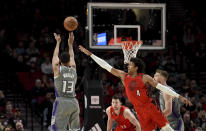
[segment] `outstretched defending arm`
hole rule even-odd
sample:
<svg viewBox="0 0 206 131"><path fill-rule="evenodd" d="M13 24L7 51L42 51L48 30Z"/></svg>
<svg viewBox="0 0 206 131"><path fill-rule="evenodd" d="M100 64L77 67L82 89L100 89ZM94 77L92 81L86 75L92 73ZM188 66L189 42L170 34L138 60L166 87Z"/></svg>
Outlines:
<svg viewBox="0 0 206 131"><path fill-rule="evenodd" d="M74 37L73 32L71 32L69 33L68 44L69 49L70 61L70 66L74 67L76 70L76 65L74 57L73 45Z"/></svg>
<svg viewBox="0 0 206 131"><path fill-rule="evenodd" d="M177 97L178 98L184 103L187 105L191 106L192 104L189 100L182 96L177 93L169 88L168 87L156 82L152 77L148 75L144 75L143 78L144 82L146 82L150 84L151 86L155 87L165 93L173 97Z"/></svg>
<svg viewBox="0 0 206 131"><path fill-rule="evenodd" d="M54 77L57 77L59 74L59 59L58 54L59 56L59 50L61 39L60 35L55 33L54 32L54 37L55 37L57 44L56 42L56 46L53 54L52 62L52 66L54 74Z"/></svg>
<svg viewBox="0 0 206 131"><path fill-rule="evenodd" d="M102 59L93 54L82 46L80 44L79 48L82 52L89 56L99 65L103 68L105 69L114 75L120 78L121 79L123 79L126 73L125 72L114 68L105 61Z"/></svg>

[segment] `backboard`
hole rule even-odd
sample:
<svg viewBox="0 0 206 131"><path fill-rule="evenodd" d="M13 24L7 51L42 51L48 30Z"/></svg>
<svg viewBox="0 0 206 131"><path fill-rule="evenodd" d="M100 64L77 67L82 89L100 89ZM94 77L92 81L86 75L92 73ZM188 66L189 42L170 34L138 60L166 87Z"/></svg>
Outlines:
<svg viewBox="0 0 206 131"><path fill-rule="evenodd" d="M142 40L143 44L140 49L149 49L147 50L164 49L165 45L166 21L166 4L148 3L88 3L88 16L87 21L88 19L89 47L91 49L122 49L119 45L122 41L137 40Z"/></svg>

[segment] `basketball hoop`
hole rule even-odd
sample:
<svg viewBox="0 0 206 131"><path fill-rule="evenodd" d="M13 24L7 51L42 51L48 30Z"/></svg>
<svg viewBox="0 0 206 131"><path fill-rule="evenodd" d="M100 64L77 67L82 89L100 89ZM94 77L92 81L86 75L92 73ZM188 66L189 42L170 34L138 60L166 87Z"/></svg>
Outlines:
<svg viewBox="0 0 206 131"><path fill-rule="evenodd" d="M127 64L128 64L130 60L132 57L136 57L136 55L138 51L142 44L142 41L122 41L121 45L122 43L122 48L124 55L124 63Z"/></svg>

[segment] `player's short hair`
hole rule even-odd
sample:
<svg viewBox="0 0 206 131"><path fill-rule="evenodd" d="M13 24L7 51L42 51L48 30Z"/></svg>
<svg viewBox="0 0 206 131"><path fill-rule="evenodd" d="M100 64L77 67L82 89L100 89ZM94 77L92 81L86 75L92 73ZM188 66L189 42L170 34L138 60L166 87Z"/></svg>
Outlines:
<svg viewBox="0 0 206 131"><path fill-rule="evenodd" d="M140 73L144 73L145 69L145 63L143 62L144 61L139 58L134 58L134 57L130 59L130 62L132 62L136 65L135 66L139 67L138 68L137 72Z"/></svg>
<svg viewBox="0 0 206 131"><path fill-rule="evenodd" d="M122 97L118 95L115 95L111 98L116 100L119 99L120 103L122 98Z"/></svg>
<svg viewBox="0 0 206 131"><path fill-rule="evenodd" d="M159 73L161 75L167 80L169 76L168 72L164 70L158 69L157 68L156 73Z"/></svg>
<svg viewBox="0 0 206 131"><path fill-rule="evenodd" d="M68 63L70 60L70 56L68 52L63 52L61 53L59 59L60 57L60 62L64 64Z"/></svg>

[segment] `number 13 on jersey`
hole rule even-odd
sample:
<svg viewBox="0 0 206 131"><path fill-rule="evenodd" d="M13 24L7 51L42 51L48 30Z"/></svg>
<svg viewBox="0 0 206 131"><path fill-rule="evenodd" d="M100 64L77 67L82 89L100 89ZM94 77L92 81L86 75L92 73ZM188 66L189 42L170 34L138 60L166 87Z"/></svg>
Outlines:
<svg viewBox="0 0 206 131"><path fill-rule="evenodd" d="M72 93L74 89L73 90L73 86L74 82L72 81L63 81L63 88L62 92L65 93Z"/></svg>

